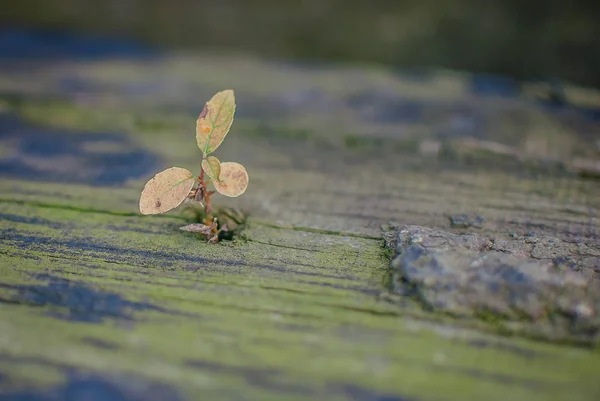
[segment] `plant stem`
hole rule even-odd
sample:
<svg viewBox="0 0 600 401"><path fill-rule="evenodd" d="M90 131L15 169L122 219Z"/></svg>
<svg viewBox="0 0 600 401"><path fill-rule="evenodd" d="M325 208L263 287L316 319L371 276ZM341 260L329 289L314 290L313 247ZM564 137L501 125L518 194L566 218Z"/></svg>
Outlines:
<svg viewBox="0 0 600 401"><path fill-rule="evenodd" d="M208 221L212 221L213 217L211 213L212 211L212 206L210 201L210 197L212 193L207 190L207 183L204 178L205 173L201 166L201 172L199 178L199 183L204 201L204 206Z"/></svg>

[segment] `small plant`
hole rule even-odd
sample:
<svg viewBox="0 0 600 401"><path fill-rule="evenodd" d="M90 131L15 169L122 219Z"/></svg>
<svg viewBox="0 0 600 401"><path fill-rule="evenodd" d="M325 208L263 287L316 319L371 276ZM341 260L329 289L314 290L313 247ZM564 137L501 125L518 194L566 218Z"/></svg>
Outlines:
<svg viewBox="0 0 600 401"><path fill-rule="evenodd" d="M140 212L145 215L154 214L163 214L177 207L185 201L196 201L204 208L199 219L203 223L191 224L179 228L184 231L197 232L206 236L209 242L214 243L218 242L220 233L228 231L227 224L220 224L217 217L213 216L212 211L211 196L216 192L208 189L208 185L212 183L216 191L225 196L234 197L242 195L248 186L249 178L246 170L241 164L233 162L220 162L215 156L208 156L220 146L231 127L236 108L233 90L225 90L215 94L205 105L196 122L196 134L197 144L203 154L199 176L195 177L191 172L186 169L178 167L171 167L157 174L146 183L141 195L139 203Z"/></svg>

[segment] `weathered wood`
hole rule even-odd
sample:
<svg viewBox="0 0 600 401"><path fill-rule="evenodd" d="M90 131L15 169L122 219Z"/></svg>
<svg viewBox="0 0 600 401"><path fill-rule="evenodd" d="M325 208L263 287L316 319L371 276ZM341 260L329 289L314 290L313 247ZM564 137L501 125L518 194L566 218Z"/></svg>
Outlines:
<svg viewBox="0 0 600 401"><path fill-rule="evenodd" d="M66 392L88 391L93 386L129 399L342 399L516 399L531 400L596 399L600 391L596 377L600 360L597 350L498 335L484 322L464 322L426 311L413 299L390 295L389 251L382 247L380 225L392 220L460 233L471 230L494 240L532 233L567 240L582 239L573 254L589 280L598 280L600 186L591 169L583 180L580 160L598 161L598 123L580 114L575 106L550 111L526 98L477 97L469 91L469 76L442 73L420 82L383 70L327 68L311 70L280 66L254 60L170 54L158 60L5 64L0 79L1 105L0 134L0 395L53 394L61 400ZM217 205L241 207L249 214L248 226L235 241L211 245L177 229L190 219L176 211L164 216L141 216L136 207L143 183L162 168L176 165L198 172L201 154L195 145L194 121L205 100L221 88L235 88L239 110L230 135L216 153L220 160L244 163L250 175L250 186L241 198L213 197ZM484 217L482 228L452 227L448 217L464 213Z"/></svg>

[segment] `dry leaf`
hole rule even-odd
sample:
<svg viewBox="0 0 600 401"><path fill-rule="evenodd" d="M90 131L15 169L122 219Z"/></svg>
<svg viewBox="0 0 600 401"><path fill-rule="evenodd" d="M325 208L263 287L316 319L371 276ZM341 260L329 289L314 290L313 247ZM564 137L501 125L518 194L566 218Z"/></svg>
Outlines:
<svg viewBox="0 0 600 401"><path fill-rule="evenodd" d="M216 157L212 156L208 156L207 158L202 160L202 168L209 177L214 181L219 181L220 172L221 170L220 161Z"/></svg>
<svg viewBox="0 0 600 401"><path fill-rule="evenodd" d="M177 167L172 167L157 174L147 182L141 194L139 204L140 212L145 215L152 214L161 214L177 207L184 201L190 192L193 186L195 181L191 172L186 169Z"/></svg>
<svg viewBox="0 0 600 401"><path fill-rule="evenodd" d="M222 142L229 131L233 121L236 106L234 94L234 90L224 90L214 95L205 105L197 120L196 133L198 146L202 151L205 157L209 154L215 151Z"/></svg>
<svg viewBox="0 0 600 401"><path fill-rule="evenodd" d="M179 229L183 231L200 233L205 234L211 234L212 230L213 227L211 226L198 223L194 223L196 224L191 224L184 226L179 227Z"/></svg>
<svg viewBox="0 0 600 401"><path fill-rule="evenodd" d="M220 164L221 170L219 178L219 181L212 182L216 190L223 195L231 197L236 197L244 193L248 185L249 179L246 169L241 164L233 162L225 162Z"/></svg>

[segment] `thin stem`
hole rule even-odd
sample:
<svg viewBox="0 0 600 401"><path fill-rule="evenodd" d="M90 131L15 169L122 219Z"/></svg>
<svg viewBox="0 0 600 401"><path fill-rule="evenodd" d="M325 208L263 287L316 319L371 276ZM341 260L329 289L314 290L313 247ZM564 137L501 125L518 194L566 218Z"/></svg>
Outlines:
<svg viewBox="0 0 600 401"><path fill-rule="evenodd" d="M211 214L212 210L212 206L210 201L210 197L212 194L212 192L207 190L207 183L204 178L205 173L201 166L201 172L199 177L199 181L200 189L202 193L202 196L205 202L204 203L205 212L207 216L207 221L212 221L213 217Z"/></svg>
<svg viewBox="0 0 600 401"><path fill-rule="evenodd" d="M205 233L209 237L208 241L212 243L218 242L218 238L219 232L228 230L225 226L218 230L217 218L212 216L212 206L210 200L211 195L214 194L214 191L208 191L207 185L210 181L205 181L205 172L201 166L201 171L198 178L199 184L199 190L201 197L204 201L204 206L206 217L204 223L206 226L210 226L210 233Z"/></svg>

